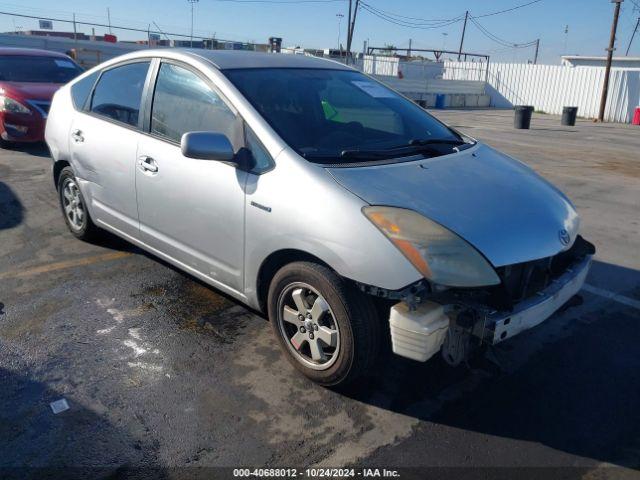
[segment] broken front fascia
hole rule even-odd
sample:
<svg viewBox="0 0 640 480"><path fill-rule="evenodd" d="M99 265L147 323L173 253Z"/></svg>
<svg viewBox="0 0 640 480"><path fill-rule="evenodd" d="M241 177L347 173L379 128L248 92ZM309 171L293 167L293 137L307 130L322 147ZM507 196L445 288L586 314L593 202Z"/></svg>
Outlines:
<svg viewBox="0 0 640 480"><path fill-rule="evenodd" d="M475 288L448 288L435 286L434 288L424 279L398 291L392 291L358 283L359 288L367 294L391 301L405 302L412 311L425 302L431 302L443 305L445 314L451 319L451 325L463 330L483 343L496 344L542 322L567 302L580 290L588 274L595 247L579 235L572 248L546 260L545 283L525 299L515 299L505 287L506 277L499 286ZM541 261L528 262L531 269L538 268ZM526 277L531 281L533 275Z"/></svg>

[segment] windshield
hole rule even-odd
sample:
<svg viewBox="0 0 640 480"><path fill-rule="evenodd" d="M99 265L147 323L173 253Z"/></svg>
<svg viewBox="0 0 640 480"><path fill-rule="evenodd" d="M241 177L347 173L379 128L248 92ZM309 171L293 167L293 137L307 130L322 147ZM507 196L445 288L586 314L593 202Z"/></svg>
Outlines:
<svg viewBox="0 0 640 480"><path fill-rule="evenodd" d="M19 55L8 55L6 56L0 56L0 81L22 82L55 83L66 83L74 78L82 72L81 68L69 59L59 57L55 57Z"/></svg>
<svg viewBox="0 0 640 480"><path fill-rule="evenodd" d="M347 154L360 153L359 160L365 160L368 153L372 154L371 160L380 158L380 153L388 150L397 152L404 147L429 142L455 145L463 143L458 135L418 106L379 83L358 72L345 70L296 69L239 69L223 71L227 76L283 139L300 154L311 161L326 163L349 163L354 156Z"/></svg>

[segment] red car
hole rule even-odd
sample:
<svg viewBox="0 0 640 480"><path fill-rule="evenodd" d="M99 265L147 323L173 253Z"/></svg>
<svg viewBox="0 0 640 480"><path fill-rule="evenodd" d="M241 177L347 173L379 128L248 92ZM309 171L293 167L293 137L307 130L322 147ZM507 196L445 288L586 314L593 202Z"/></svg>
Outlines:
<svg viewBox="0 0 640 480"><path fill-rule="evenodd" d="M82 70L71 58L63 54L45 50L12 48L0 48L0 147L15 142L39 142L44 140L45 123L53 95L58 88L80 74Z"/></svg>

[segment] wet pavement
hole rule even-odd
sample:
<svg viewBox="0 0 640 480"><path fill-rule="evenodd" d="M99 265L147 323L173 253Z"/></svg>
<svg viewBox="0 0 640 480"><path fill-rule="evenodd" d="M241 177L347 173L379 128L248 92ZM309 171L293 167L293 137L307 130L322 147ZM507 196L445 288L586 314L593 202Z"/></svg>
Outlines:
<svg viewBox="0 0 640 480"><path fill-rule="evenodd" d="M565 478L640 478L640 269L640 130L634 127L580 121L577 127L560 127L558 116L535 115L531 132L513 131L510 111L445 111L434 113L461 130L525 161L571 196L582 216L584 235L598 246L598 255L580 305L555 315L541 326L504 343L470 365L453 369L436 359L423 365L386 354L370 377L351 392L338 393L315 386L294 372L281 354L264 317L110 234L96 244L81 243L68 233L59 212L46 150L36 147L0 151L0 467L101 467L86 475L105 479L137 467L160 467L148 478L172 478L188 467L270 466L275 467L337 466L398 467L559 467ZM48 404L63 397L71 408L54 416ZM533 471L548 476L552 471Z"/></svg>

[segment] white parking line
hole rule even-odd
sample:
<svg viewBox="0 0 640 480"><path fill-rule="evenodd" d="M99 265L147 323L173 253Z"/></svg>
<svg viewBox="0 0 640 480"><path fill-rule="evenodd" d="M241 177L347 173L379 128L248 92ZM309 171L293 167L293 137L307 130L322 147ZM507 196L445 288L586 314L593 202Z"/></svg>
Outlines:
<svg viewBox="0 0 640 480"><path fill-rule="evenodd" d="M640 310L640 301L603 289L586 284L584 284L582 289L588 292L617 302L636 309Z"/></svg>

